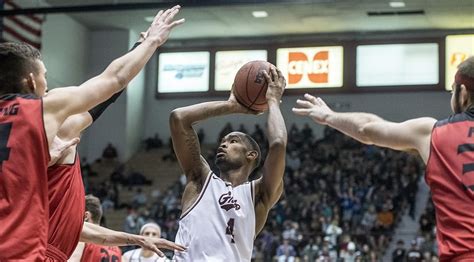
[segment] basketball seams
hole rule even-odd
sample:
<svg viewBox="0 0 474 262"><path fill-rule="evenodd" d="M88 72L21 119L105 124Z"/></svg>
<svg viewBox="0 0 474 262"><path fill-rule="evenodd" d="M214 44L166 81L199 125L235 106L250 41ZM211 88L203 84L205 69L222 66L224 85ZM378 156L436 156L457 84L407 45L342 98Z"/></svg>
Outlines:
<svg viewBox="0 0 474 262"><path fill-rule="evenodd" d="M258 82L254 81L258 78L260 80L262 70L268 71L271 66L271 64L265 61L252 61L240 68L235 77L234 84L234 94L238 102L248 109L258 111L263 111L267 109L265 94L268 87L268 83L265 78L263 79L264 83ZM248 82L252 80L254 82Z"/></svg>
<svg viewBox="0 0 474 262"><path fill-rule="evenodd" d="M251 73L254 66L252 64L249 70L247 70L247 76L245 88L245 92L247 97L247 100L251 102L253 100L249 97L248 86L249 78ZM252 103L246 108L250 109L252 105Z"/></svg>

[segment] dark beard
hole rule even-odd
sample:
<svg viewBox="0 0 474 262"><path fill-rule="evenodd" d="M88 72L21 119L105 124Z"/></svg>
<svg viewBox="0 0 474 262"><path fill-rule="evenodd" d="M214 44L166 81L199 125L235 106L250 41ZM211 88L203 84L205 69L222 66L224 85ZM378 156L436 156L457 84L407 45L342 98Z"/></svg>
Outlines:
<svg viewBox="0 0 474 262"><path fill-rule="evenodd" d="M230 170L236 169L240 167L240 165L228 161L225 157L220 157L222 158L216 158L215 161L215 165L217 166L221 173L224 172L226 172Z"/></svg>

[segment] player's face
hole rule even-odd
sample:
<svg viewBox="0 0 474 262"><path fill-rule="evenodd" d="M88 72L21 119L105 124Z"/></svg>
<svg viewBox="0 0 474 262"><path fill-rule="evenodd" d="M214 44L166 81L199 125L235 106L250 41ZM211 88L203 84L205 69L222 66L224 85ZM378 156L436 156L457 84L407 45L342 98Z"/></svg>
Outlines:
<svg viewBox="0 0 474 262"><path fill-rule="evenodd" d="M221 171L228 170L241 167L245 164L245 157L248 150L246 143L244 141L243 135L239 132L232 132L227 135L222 139L216 154L216 158L215 162Z"/></svg>
<svg viewBox="0 0 474 262"><path fill-rule="evenodd" d="M47 85L46 74L47 72L44 64L41 60L37 60L36 62L36 66L38 69L38 74L33 74L33 79L35 83L35 87L34 92L36 95L41 97L45 95L47 90L48 90Z"/></svg>
<svg viewBox="0 0 474 262"><path fill-rule="evenodd" d="M142 234L143 236L152 237L160 237L161 235L161 233L159 229L152 227L146 227Z"/></svg>

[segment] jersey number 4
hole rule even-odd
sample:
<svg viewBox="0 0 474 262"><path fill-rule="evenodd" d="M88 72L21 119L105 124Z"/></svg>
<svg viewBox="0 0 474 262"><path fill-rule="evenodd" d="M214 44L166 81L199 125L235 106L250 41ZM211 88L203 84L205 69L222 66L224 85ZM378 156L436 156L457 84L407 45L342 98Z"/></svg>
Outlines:
<svg viewBox="0 0 474 262"><path fill-rule="evenodd" d="M234 236L234 223L235 219L234 218L230 218L227 223L226 234L231 236L231 243L235 243Z"/></svg>
<svg viewBox="0 0 474 262"><path fill-rule="evenodd" d="M0 123L0 165L4 163L2 162L5 161L9 159L10 149L11 148L7 147L8 142L12 126L12 123Z"/></svg>

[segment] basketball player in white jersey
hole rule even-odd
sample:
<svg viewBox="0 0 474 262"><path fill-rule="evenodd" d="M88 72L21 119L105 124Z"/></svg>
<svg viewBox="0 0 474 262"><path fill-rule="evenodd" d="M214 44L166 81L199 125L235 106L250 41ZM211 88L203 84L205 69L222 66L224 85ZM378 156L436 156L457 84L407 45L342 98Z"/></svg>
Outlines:
<svg viewBox="0 0 474 262"><path fill-rule="evenodd" d="M283 191L283 181L287 136L286 126L279 107L286 82L280 71L272 66L270 74L263 70L268 86L266 97L269 106L268 115L268 134L269 150L263 166L263 176L256 180L249 182L249 176L258 165L261 157L259 146L249 135L239 132L231 132L223 138L217 151L216 164L220 172L220 177L213 173L205 159L201 155L199 141L192 125L208 118L237 113L253 113L238 103L233 95L226 101L207 102L176 109L170 115L170 125L174 149L180 164L187 178L187 182L182 199L182 212L175 242L188 248L186 252L175 252L175 261L250 261L254 239L264 226L269 211L279 199Z"/></svg>

